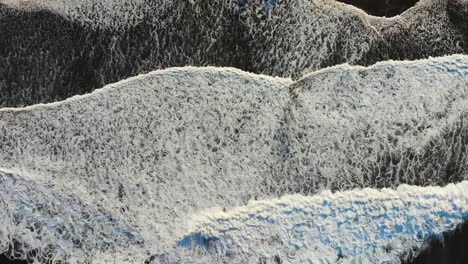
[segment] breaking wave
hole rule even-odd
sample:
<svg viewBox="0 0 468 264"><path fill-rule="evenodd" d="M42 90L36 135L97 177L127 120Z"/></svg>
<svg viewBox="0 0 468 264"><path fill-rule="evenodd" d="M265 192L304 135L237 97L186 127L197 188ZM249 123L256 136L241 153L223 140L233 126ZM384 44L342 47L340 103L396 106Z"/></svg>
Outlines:
<svg viewBox="0 0 468 264"><path fill-rule="evenodd" d="M467 216L465 182L445 187L397 187L403 183L430 186L460 182L467 179L467 131L468 57L463 54L410 62L385 62L369 67L341 65L311 73L298 80L252 74L230 68L174 68L152 72L109 85L88 95L78 96L59 102L22 108L4 108L0 110L0 177L0 211L5 215L0 233L0 248L4 252L12 245L23 258L48 258L76 263L87 261L105 263L110 261L138 263L149 259L165 263L173 258L182 262L196 262L206 249L211 253L204 256L251 261L280 259L292 262L318 258L308 243L320 226L329 232L341 221L343 237L330 236L330 242L320 242L327 258L372 257L369 249L392 260L409 245L419 247L426 236L440 233L460 223ZM249 236L250 232L268 232L277 237L269 246ZM372 223L364 244L349 244L346 234L363 236L369 219ZM225 208L229 212L220 218L208 218L197 224L213 208ZM325 200L338 206L317 214ZM373 198L388 202L388 208L378 207ZM379 225L389 229L402 229L401 234L382 231ZM348 213L339 211L351 203L356 210ZM348 191L364 187L397 189ZM240 229L221 236L219 232L227 228ZM272 205L272 199L294 193L300 194L280 198ZM326 188L338 191L334 194L321 192ZM280 220L281 225L275 225L268 218ZM412 229L400 222L403 216ZM196 248L198 241L209 248ZM267 200L246 205L251 200ZM231 218L233 212L240 212L237 218ZM281 254L272 256L274 248ZM411 219L408 210L416 212ZM279 214L284 209L292 214Z"/></svg>

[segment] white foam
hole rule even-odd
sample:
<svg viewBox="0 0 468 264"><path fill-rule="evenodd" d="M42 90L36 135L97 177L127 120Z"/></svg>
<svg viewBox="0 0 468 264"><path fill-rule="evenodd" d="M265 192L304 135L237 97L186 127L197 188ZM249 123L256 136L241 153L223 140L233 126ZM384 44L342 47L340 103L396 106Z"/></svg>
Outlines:
<svg viewBox="0 0 468 264"><path fill-rule="evenodd" d="M225 212L212 210L196 214L187 233L177 243L175 250L179 252L174 259L181 262L200 263L206 262L215 263L227 262L232 263L263 261L267 263L274 263L275 257L283 263L330 263L341 262L374 263L387 262L396 263L413 248L421 250L424 239L430 236L438 236L444 231L455 227L468 217L468 181L457 184L450 184L445 187L422 187L403 185L395 190L389 189L378 190L369 188L335 193L325 193L310 197L298 195L285 196L279 199L252 202L245 206L229 210Z"/></svg>
<svg viewBox="0 0 468 264"><path fill-rule="evenodd" d="M387 143L390 156L404 146L417 153L435 141L433 159L402 159L416 168L428 161L428 168L442 168L454 160L452 153L459 155L454 164L460 168L460 173L466 170L466 153L459 148L460 141L465 135L466 127L458 120L465 120L468 56L458 55L414 62L386 62L369 68L338 66L309 75L295 83L288 79L260 76L228 68L179 68L153 72L111 85L87 95L79 96L60 102L17 109L0 109L0 167L11 171L26 184L22 185L22 195L35 194L29 199L33 209L44 203L44 198L57 193L58 204L64 208L76 208L68 197L118 221L122 227L133 227L144 242L137 244L128 251L119 248L127 242L117 241L111 227L93 222L97 233L84 234L80 239L93 241L96 250L90 251L72 246L67 238L56 240L57 234L36 238L20 235L22 229L11 228L15 216L9 214L3 221L9 223L0 240L10 242L11 237L20 237L23 243L39 247L38 241L59 245L69 256L83 256L91 260L128 259L144 259L149 253L166 252L175 245L180 234L186 234L193 213L210 208L234 208L255 199L267 199L304 190L317 193L330 182L341 191L358 187L381 187L381 180L393 188L410 179L414 174L403 174L402 178L377 174L377 182L362 180L366 174L359 166L371 166L379 154L378 145ZM409 123L406 132L395 136L401 144L391 145L388 133L395 133L398 122L408 122L414 118L425 122L425 126ZM99 227L103 229L118 252L110 255L100 247ZM48 219L65 218L71 225L80 224L82 220L70 220L70 213L50 216L38 209L37 214ZM423 170L418 176L428 185L439 175L425 175ZM352 157L361 162L354 167L339 159ZM21 198L12 194L5 197L20 205ZM374 130L371 134L362 133L368 125ZM4 203L0 203L0 210L12 210ZM339 142L335 148L326 148L328 143ZM360 147L373 149L367 156ZM316 167L323 169L321 174L313 174ZM448 138L446 132L461 130ZM456 140L447 145L443 137ZM331 155L316 155L324 149ZM350 139L350 133L354 134L355 147ZM363 108L352 106L367 103ZM320 128L311 126L320 122ZM28 184L36 187L28 190Z"/></svg>

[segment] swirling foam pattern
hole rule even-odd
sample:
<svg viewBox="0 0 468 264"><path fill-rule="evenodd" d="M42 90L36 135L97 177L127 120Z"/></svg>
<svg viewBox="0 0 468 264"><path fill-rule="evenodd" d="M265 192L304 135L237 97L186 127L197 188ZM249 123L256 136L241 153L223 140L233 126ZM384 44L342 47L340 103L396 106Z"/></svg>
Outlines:
<svg viewBox="0 0 468 264"><path fill-rule="evenodd" d="M81 261L106 262L111 261L139 263L153 254L153 261L179 260L185 262L196 262L203 259L200 254L186 256L183 245L197 239L189 236L200 227L193 228L198 212L214 208L231 208L245 205L249 200L270 199L290 193L315 194L330 188L341 192L358 187L396 187L403 183L427 185L440 185L467 180L467 122L468 57L463 54L411 62L384 62L367 68L342 65L321 70L296 81L252 74L229 68L176 68L152 72L110 85L84 96L77 96L60 102L23 108L5 108L0 110L0 166L13 174L2 173L1 189L19 191L2 193L1 206L6 224L0 242L7 243L15 239L24 258L31 250L76 264ZM331 243L320 242L330 255L348 257L370 253L364 250L366 242L379 253L382 246L396 240L393 252L400 252L408 244L419 246L426 235L442 232L465 217L466 183L444 188L402 187L396 191L355 191L313 197L292 196L284 198L284 205L267 206L269 218L293 224L310 221L311 226L292 228L298 238L286 240L284 227L265 220L255 205L243 207L240 222L231 226L242 230L226 240L230 250L225 254L215 245L216 253L205 255L209 258L218 256L255 262L263 254L269 258L273 249L252 242L233 241L249 237L241 231L262 232L248 224L256 221L278 233L278 241L297 243L297 259L316 258L301 251L314 238L325 239L328 233ZM344 234L359 235L365 240L360 244L351 244L331 233L341 220ZM42 233L47 224L64 226L65 235ZM366 239L363 229L366 221L380 214L388 216L373 220ZM325 199L335 206L316 218ZM224 238L214 232L223 228L201 231L201 239L212 232L222 242ZM291 248L278 242L281 260ZM321 236L317 232L321 218L326 232ZM388 207L378 209L373 194ZM401 217L407 217L413 229L401 224ZM357 210L344 212L347 203ZM393 229L402 230L401 235L388 233ZM356 231L349 230L357 216ZM387 231L378 229L378 223L385 224ZM437 215L441 220L439 227L434 227ZM301 204L295 212L295 199ZM423 197L428 201L412 200ZM280 212L292 210L290 215ZM410 190L416 190L413 199Z"/></svg>
<svg viewBox="0 0 468 264"><path fill-rule="evenodd" d="M417 5L398 16L390 18L373 17L354 7L330 0L279 0L275 1L219 0L206 1L194 0L61 0L0 0L0 102L0 106L20 106L57 101L78 94L82 94L111 83L154 70L180 66L229 66L256 73L277 76L298 78L312 71L342 63L357 65L369 65L390 59L409 60L468 52L468 2L464 0L421 0Z"/></svg>
<svg viewBox="0 0 468 264"><path fill-rule="evenodd" d="M42 184L22 177L12 172L0 171L0 213L1 235L0 248L2 252L9 247L11 242L19 243L13 246L22 253L36 251L36 257L43 259L49 254L60 260L67 260L75 263L91 257L99 259L105 253L112 254L117 260L119 250L129 250L142 244L143 240L136 229L121 224L115 219L89 204L84 204L68 190L56 186L52 184Z"/></svg>

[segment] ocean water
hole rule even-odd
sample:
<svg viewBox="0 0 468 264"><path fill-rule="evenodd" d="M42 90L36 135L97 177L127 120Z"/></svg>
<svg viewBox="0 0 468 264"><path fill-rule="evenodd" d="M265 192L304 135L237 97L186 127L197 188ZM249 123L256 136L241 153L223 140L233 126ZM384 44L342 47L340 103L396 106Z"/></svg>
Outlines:
<svg viewBox="0 0 468 264"><path fill-rule="evenodd" d="M88 260L98 263L113 260L138 263L148 258L193 262L206 260L198 252L188 254L184 248L206 243L206 237L215 237L223 246L207 258L223 256L224 239L228 239L228 257L249 262L276 257L255 232L279 233L280 237L290 232L303 234L302 246L286 246L288 252L277 257L292 263L314 258L314 251L304 245L316 239L323 240L318 252L329 252L323 257L329 260L339 255L344 259L371 256L384 257L383 245L397 245L385 257L393 261L408 248L421 247L426 236L440 233L461 223L466 216L464 184L441 188L433 186L466 180L466 99L468 60L466 56L457 55L410 62L384 62L367 68L341 65L312 73L297 81L253 74L230 68L176 68L157 71L109 85L90 94L75 97L59 102L22 108L4 108L0 110L0 161L2 165L2 205L4 226L2 247L6 249L12 238L21 242L23 252L33 249L42 254L77 263ZM227 210L226 220L201 225L215 227L206 234L193 226L208 211ZM334 230L350 233L343 237L360 236L363 241L348 246ZM246 231L224 238L210 233L229 229ZM253 200L262 200L267 209L258 209L255 204L244 206ZM244 212L231 223L229 212ZM332 190L337 193L324 200L323 190ZM281 246L292 241L282 239L276 249L282 252ZM404 183L429 187L400 187ZM334 228L317 233L320 226ZM296 229L287 230L285 226L298 224ZM379 189L384 187L397 188L396 191ZM267 210L268 218L258 211ZM371 218L380 215L383 222ZM245 243L238 236L251 239ZM271 199L281 199L271 205ZM331 209L329 202L338 206Z"/></svg>

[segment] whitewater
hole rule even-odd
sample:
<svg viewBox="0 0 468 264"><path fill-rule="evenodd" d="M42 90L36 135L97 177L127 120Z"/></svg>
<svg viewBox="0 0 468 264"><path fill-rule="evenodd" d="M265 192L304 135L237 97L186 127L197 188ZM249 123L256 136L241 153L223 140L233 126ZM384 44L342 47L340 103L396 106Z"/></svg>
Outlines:
<svg viewBox="0 0 468 264"><path fill-rule="evenodd" d="M37 259L46 256L72 263L109 263L141 263L148 260L158 263L201 263L223 261L233 263L282 262L327 261L371 261L377 258L395 262L411 248L422 249L425 238L453 228L467 217L467 167L468 55L454 55L415 61L389 61L366 67L343 64L310 73L297 80L249 73L232 68L206 67L184 67L159 70L111 84L86 95L78 95L63 101L20 108L0 108L1 216L0 251L5 252L13 243L23 257L34 249Z"/></svg>

